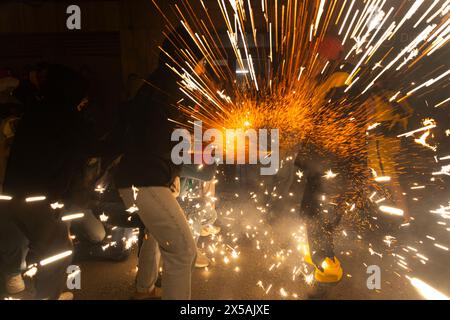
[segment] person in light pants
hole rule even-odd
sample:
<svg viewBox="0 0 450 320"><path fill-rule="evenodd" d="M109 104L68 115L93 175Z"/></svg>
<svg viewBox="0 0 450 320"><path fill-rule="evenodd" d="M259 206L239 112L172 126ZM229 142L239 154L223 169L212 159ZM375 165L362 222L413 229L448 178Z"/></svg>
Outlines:
<svg viewBox="0 0 450 320"><path fill-rule="evenodd" d="M140 210L136 212L146 227L146 236L141 247L138 265L138 271L136 282L138 292L152 291L157 280L161 256L164 263L164 275L162 283L163 299L190 299L191 275L196 253L196 246L183 211L169 188L163 187L144 187L139 190L135 201L132 189L121 189L120 194L126 206L131 208L134 204Z"/></svg>
<svg viewBox="0 0 450 320"><path fill-rule="evenodd" d="M169 59L166 53L175 54L179 48L174 43L184 47L185 43L180 42L180 34L185 40L190 38L188 33L183 35L183 28L169 36L163 44L158 68L146 79L146 83L129 103L124 113L124 139L123 154L115 176L115 182L125 206L135 209L146 229L147 236L140 249L136 293L136 299L142 294L158 297L155 289L160 257L164 265L164 274L162 280L162 298L172 300L186 300L191 298L191 276L196 256L196 247L185 215L170 188L179 177L180 168L172 161L171 152L175 143L170 140L175 125L167 120L174 117L173 113L179 113L171 107L181 99L177 83L177 77L167 66ZM198 59L198 73L203 72L201 52L192 55Z"/></svg>

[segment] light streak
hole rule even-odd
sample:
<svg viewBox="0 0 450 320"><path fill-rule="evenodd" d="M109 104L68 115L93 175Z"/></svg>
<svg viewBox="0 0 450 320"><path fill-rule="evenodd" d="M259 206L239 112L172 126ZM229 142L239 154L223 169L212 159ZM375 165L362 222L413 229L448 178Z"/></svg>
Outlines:
<svg viewBox="0 0 450 320"><path fill-rule="evenodd" d="M45 266L47 265L63 259L73 254L73 252L72 250L68 250L68 251L63 252L50 257L42 260L39 263L40 266Z"/></svg>
<svg viewBox="0 0 450 320"><path fill-rule="evenodd" d="M340 29L339 32L339 34L340 36L345 26L347 20L352 10L354 3L355 5L355 0L352 0L351 4L344 19Z"/></svg>
<svg viewBox="0 0 450 320"><path fill-rule="evenodd" d="M434 246L445 251L449 251L449 248L440 244L436 244L435 242Z"/></svg>
<svg viewBox="0 0 450 320"><path fill-rule="evenodd" d="M417 91L425 87L429 87L435 83L439 81L449 75L450 75L450 70L448 70L436 78L433 78L427 81L421 85L412 90L407 93L407 96L410 96Z"/></svg>
<svg viewBox="0 0 450 320"><path fill-rule="evenodd" d="M414 287L425 299L430 300L449 300L449 297L440 292L423 281L417 278L411 278L407 277L410 282Z"/></svg>
<svg viewBox="0 0 450 320"><path fill-rule="evenodd" d="M437 127L436 126L435 124L431 124L422 128L411 131L397 136L398 137L408 137L414 135L416 133L426 131Z"/></svg>
<svg viewBox="0 0 450 320"><path fill-rule="evenodd" d="M379 177L376 177L375 180L377 182L386 182L391 181L391 177L387 176L383 176Z"/></svg>
<svg viewBox="0 0 450 320"><path fill-rule="evenodd" d="M61 221L70 221L83 218L86 215L83 213L74 213L76 214L71 214L63 216L61 219Z"/></svg>
<svg viewBox="0 0 450 320"><path fill-rule="evenodd" d="M441 106L450 101L450 98L448 98L443 101L435 105L435 108L437 108Z"/></svg>
<svg viewBox="0 0 450 320"><path fill-rule="evenodd" d="M404 211L402 209L386 206L380 206L379 208L382 212L397 216L402 216L404 215Z"/></svg>
<svg viewBox="0 0 450 320"><path fill-rule="evenodd" d="M414 28L416 28L423 20L431 11L437 4L440 0L434 0L434 2L433 3L423 15L416 23L413 27Z"/></svg>
<svg viewBox="0 0 450 320"><path fill-rule="evenodd" d="M47 199L46 198L45 196L36 196L34 197L29 197L24 200L28 203L43 201Z"/></svg>
<svg viewBox="0 0 450 320"><path fill-rule="evenodd" d="M433 176L444 175L449 175L450 177L450 165L446 165L448 166L443 166L440 171L436 172L433 172L432 174Z"/></svg>

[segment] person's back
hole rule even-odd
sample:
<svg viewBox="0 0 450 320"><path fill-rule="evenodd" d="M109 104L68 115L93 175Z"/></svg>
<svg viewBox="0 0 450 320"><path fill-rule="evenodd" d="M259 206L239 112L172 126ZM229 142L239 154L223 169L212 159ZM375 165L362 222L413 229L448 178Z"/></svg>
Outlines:
<svg viewBox="0 0 450 320"><path fill-rule="evenodd" d="M178 87L177 78L167 66L170 62L165 54L175 56L179 49L173 43L180 43L181 30L170 35L164 42L158 68L147 80L136 96L129 104L129 110L125 114L125 140L123 156L115 179L121 197L126 207L131 209L138 208L136 212L145 227L146 236L141 246L136 284L136 299L156 296L155 284L158 274L160 257L163 261L164 269L162 288L162 299L191 299L191 274L196 255L196 245L184 212L177 201L176 196L170 186L178 179L178 169L171 160L172 143L171 138L173 127L169 119L173 119L172 108L181 99L181 93ZM197 64L194 69L202 70L202 59L199 53ZM188 40L188 34L183 40Z"/></svg>
<svg viewBox="0 0 450 320"><path fill-rule="evenodd" d="M173 128L168 121L171 105L176 103L178 90L175 77L166 70L161 67L150 75L146 82L133 99L127 104L126 119L126 132L123 158L119 166L116 181L118 187L128 187L132 185L155 186L170 186L177 173L177 169L171 162L171 151L172 147L171 136Z"/></svg>

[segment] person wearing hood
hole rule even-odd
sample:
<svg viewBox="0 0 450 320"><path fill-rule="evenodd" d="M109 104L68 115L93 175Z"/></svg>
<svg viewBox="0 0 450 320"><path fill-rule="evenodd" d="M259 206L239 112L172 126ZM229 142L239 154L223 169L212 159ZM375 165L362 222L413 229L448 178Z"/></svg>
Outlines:
<svg viewBox="0 0 450 320"><path fill-rule="evenodd" d="M158 276L160 258L162 259L164 270L162 282L162 298L170 300L185 300L191 298L191 275L196 257L197 249L186 217L170 187L179 179L179 167L175 166L171 159L171 153L174 143L170 141L174 126L168 119L173 116L172 109L182 97L181 92L178 87L176 75L166 65L171 63L169 56L175 57L179 52L177 48L187 49L190 37L183 29L179 28L168 36L163 44L158 67L144 82L144 84L133 99L127 105L127 110L123 112L125 128L123 156L117 170L115 182L125 206L138 214L146 229L146 235L140 249L135 299L158 298L155 287ZM202 55L198 53L196 57L199 61L195 69L202 73ZM195 46L193 42L189 48L195 52Z"/></svg>

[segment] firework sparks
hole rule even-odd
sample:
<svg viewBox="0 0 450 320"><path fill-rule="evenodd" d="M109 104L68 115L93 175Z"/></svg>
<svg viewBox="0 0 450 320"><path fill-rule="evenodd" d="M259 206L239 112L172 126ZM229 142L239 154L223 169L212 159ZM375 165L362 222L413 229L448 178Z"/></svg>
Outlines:
<svg viewBox="0 0 450 320"><path fill-rule="evenodd" d="M404 211L398 208L391 207L385 206L381 206L379 207L380 211L393 215L398 216L402 216L404 215Z"/></svg>
<svg viewBox="0 0 450 320"><path fill-rule="evenodd" d="M421 280L417 278L408 278L408 279L415 288L425 299L430 300L449 300L450 298L445 295Z"/></svg>
<svg viewBox="0 0 450 320"><path fill-rule="evenodd" d="M209 127L224 130L228 128L279 128L283 134L280 138L281 150L289 153L296 146L308 140L340 158L353 160L352 172L365 172L369 168L354 158L367 159L367 143L373 136L384 135L386 113L395 112L399 104L417 97L428 97L449 79L450 71L444 64L428 72L423 71L431 56L448 53L449 32L448 3L436 0L427 7L425 1L403 2L398 7L387 1L311 1L311 8L297 1L284 4L263 2L225 1L203 3L200 11L193 10L189 1L174 9L177 19L171 20L165 17L170 30L175 30L174 24L180 21L197 48L186 48L184 39L177 39L178 53L168 57L170 70L179 76L179 87L186 97L176 106L190 119L181 125L189 128L193 121L200 120ZM244 215L231 209L222 215L228 228L241 224L240 234L230 231L223 239L215 238L207 251L236 273L240 268L233 264L240 254L235 247L226 247L225 240L234 246L244 239L251 242L267 263L267 271L277 273L297 249L278 250L271 234L264 231L260 223L242 223ZM406 218L406 212L382 190L387 185L397 183L399 172L385 173L373 171L372 180L365 174L355 183L363 189L365 185L379 184L365 196L385 214ZM422 152L433 152L437 162L449 158L436 156L440 146L432 141L442 124L428 117L411 130L405 125L389 139L398 141L402 138L417 143ZM402 245L400 239L387 234L380 239L388 253L375 251L370 245L368 253L385 259L398 247L403 254L427 264L430 260L419 245ZM262 216L269 210L261 203L263 196L284 199L280 191L261 182L265 194L251 193L251 198ZM339 41L344 52L338 60L328 57L324 47L333 28L337 28ZM343 96L327 96L327 86L338 72L343 72L345 85ZM345 214L354 217L360 212L361 195L349 194ZM194 72L197 60L194 52L199 50L211 69L204 74ZM389 112L376 110L368 112L375 100L368 100L370 95L379 95L379 99L388 103ZM398 274L411 270L413 263L400 255L395 255ZM393 167L406 167L418 156L403 147L398 152L405 160ZM409 188L416 202L420 200L419 192L431 187L421 182ZM306 283L312 282L312 276L295 264L292 280L302 273ZM322 176L330 182L344 175L334 167ZM432 175L439 179L450 174L448 165L441 165ZM437 100L431 100L437 112L445 107L449 101L442 96ZM422 293L433 291L419 279L410 282ZM442 207L431 212L448 218L448 207ZM244 201L246 194L232 191L233 201ZM396 42L400 34L407 32L410 36L407 43ZM390 88L380 89L376 86L392 77ZM210 6L218 9L220 19L212 19ZM264 286L260 280L257 284L268 295L273 285ZM219 24L223 24L226 32L225 37L218 35ZM432 243L439 250L448 251L446 244ZM300 236L295 247L303 248L305 240ZM291 295L282 287L278 292L283 298ZM436 241L435 237L423 236L425 241ZM300 181L303 177L303 173L299 171L295 174ZM372 215L370 225L378 219ZM410 222L400 225L407 228Z"/></svg>
<svg viewBox="0 0 450 320"><path fill-rule="evenodd" d="M63 259L73 254L73 251L69 250L64 252L63 252L50 257L42 260L39 263L40 266L45 266L47 265Z"/></svg>
<svg viewBox="0 0 450 320"><path fill-rule="evenodd" d="M66 215L61 218L61 221L65 221L63 222L70 221L80 219L84 217L86 215L83 213L76 213L72 214Z"/></svg>
<svg viewBox="0 0 450 320"><path fill-rule="evenodd" d="M46 200L46 197L44 196L37 196L33 197L27 197L25 200L27 203L38 202Z"/></svg>

